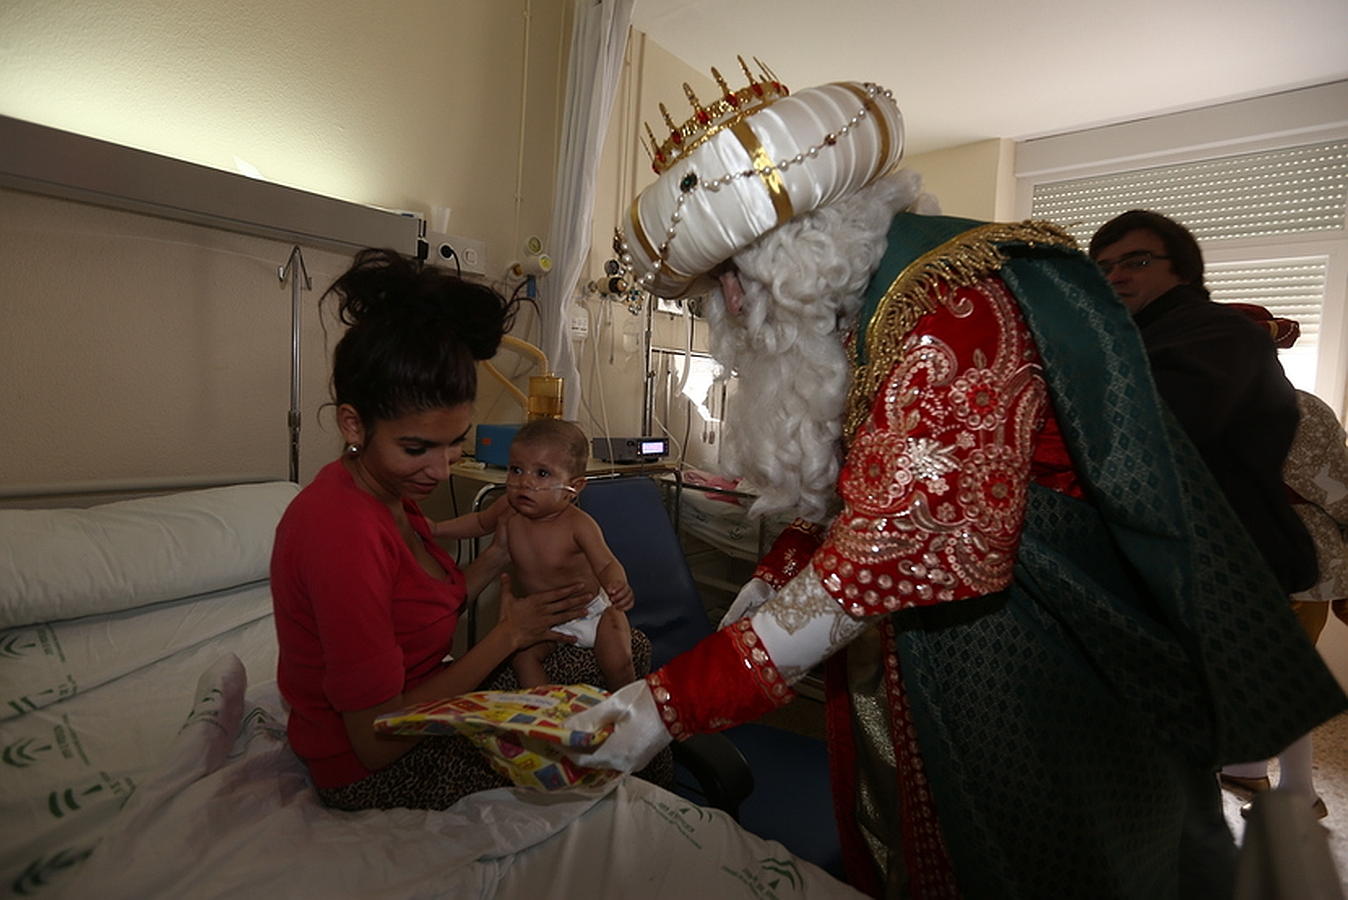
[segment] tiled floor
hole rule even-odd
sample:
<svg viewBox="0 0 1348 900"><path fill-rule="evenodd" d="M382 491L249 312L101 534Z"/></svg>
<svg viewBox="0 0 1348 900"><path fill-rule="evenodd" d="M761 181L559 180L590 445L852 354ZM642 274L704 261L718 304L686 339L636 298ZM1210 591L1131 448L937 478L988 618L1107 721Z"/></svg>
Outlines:
<svg viewBox="0 0 1348 900"><path fill-rule="evenodd" d="M1341 880L1348 880L1348 714L1341 715L1317 728L1313 734L1313 773L1317 791L1326 804L1330 814L1320 822ZM1224 811L1233 834L1239 842L1243 834L1244 820L1239 813L1240 806L1249 796L1223 790ZM1270 763L1270 778L1277 787L1277 762Z"/></svg>

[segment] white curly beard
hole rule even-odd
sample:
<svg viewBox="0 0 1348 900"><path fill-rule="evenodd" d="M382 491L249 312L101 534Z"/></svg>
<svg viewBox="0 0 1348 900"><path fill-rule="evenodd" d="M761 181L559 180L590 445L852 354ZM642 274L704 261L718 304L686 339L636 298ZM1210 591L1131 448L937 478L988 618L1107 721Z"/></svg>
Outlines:
<svg viewBox="0 0 1348 900"><path fill-rule="evenodd" d="M905 169L833 204L798 217L770 231L733 258L744 293L742 315L731 317L718 288L708 303L711 353L723 370L722 378L733 372L739 377L734 407L736 419L726 431L726 453L730 474L741 476L759 495L750 512L757 515L788 511L812 521L824 521L834 512L843 411L850 380L850 365L842 342L854 325L867 283L883 256L888 228L899 210L935 212L935 199L921 193L921 178Z"/></svg>

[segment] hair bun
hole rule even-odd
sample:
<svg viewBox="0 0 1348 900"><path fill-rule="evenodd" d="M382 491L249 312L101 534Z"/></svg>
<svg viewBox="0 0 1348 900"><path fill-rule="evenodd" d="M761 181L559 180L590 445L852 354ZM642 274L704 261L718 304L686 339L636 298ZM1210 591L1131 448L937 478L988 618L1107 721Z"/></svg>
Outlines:
<svg viewBox="0 0 1348 900"><path fill-rule="evenodd" d="M443 340L457 340L478 360L490 359L497 352L502 334L509 328L513 305L490 287L463 279L443 269L419 266L392 249L368 249L358 252L351 268L328 289L339 297L338 319L352 328L367 327L389 328L413 339L423 339L429 334Z"/></svg>

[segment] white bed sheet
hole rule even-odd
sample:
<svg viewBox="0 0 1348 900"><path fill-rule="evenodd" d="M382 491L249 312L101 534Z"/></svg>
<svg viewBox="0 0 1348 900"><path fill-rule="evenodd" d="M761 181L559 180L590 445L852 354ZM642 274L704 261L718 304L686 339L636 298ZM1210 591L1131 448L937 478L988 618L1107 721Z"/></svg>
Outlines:
<svg viewBox="0 0 1348 900"><path fill-rule="evenodd" d="M339 812L323 808L284 735L285 707L275 687L276 643L266 576L271 533L295 486L284 483L195 492L84 510L7 511L0 519L0 824L0 897L102 898L333 897L853 897L855 893L820 870L743 830L727 818L636 779L622 779L603 791L551 795L503 789L469 796L450 810Z"/></svg>
<svg viewBox="0 0 1348 900"><path fill-rule="evenodd" d="M0 880L0 896L29 892L67 871L90 853L100 833L117 817L122 805L162 764L194 703L199 675L225 653L240 659L253 671L266 673L275 661L275 629L269 615L148 663L126 674L42 708L0 722Z"/></svg>
<svg viewBox="0 0 1348 900"><path fill-rule="evenodd" d="M250 623L272 617L271 593L267 581L259 581L228 589L139 608L63 621L34 623L0 632L0 722L95 688Z"/></svg>
<svg viewBox="0 0 1348 900"><path fill-rule="evenodd" d="M679 524L681 529L701 539L726 554L739 559L755 562L770 548L777 535L793 520L792 516L779 514L750 519L748 511L753 499L686 486L679 492Z"/></svg>
<svg viewBox="0 0 1348 900"><path fill-rule="evenodd" d="M227 654L207 669L196 686L196 703L165 759L100 831L101 842L87 859L63 871L58 864L23 883L32 894L57 898L243 898L263 894L292 897L653 897L858 897L854 891L775 844L745 832L720 812L706 810L638 779L624 778L599 791L552 794L502 789L471 795L449 810L346 813L323 809L308 785L302 765L285 745L274 681L245 692L246 670L236 657Z"/></svg>

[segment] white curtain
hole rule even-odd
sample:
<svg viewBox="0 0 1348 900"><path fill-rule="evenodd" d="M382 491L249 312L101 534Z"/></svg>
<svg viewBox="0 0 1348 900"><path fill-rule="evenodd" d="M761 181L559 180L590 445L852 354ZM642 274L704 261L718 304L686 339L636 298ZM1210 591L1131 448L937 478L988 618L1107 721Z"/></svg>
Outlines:
<svg viewBox="0 0 1348 900"><path fill-rule="evenodd" d="M554 265L551 274L539 281L542 346L555 372L566 380L564 415L571 420L578 418L580 381L568 328L577 288L590 247L596 178L616 91L619 84L631 18L635 0L574 0L574 21L568 65L567 85L555 198L549 239Z"/></svg>

